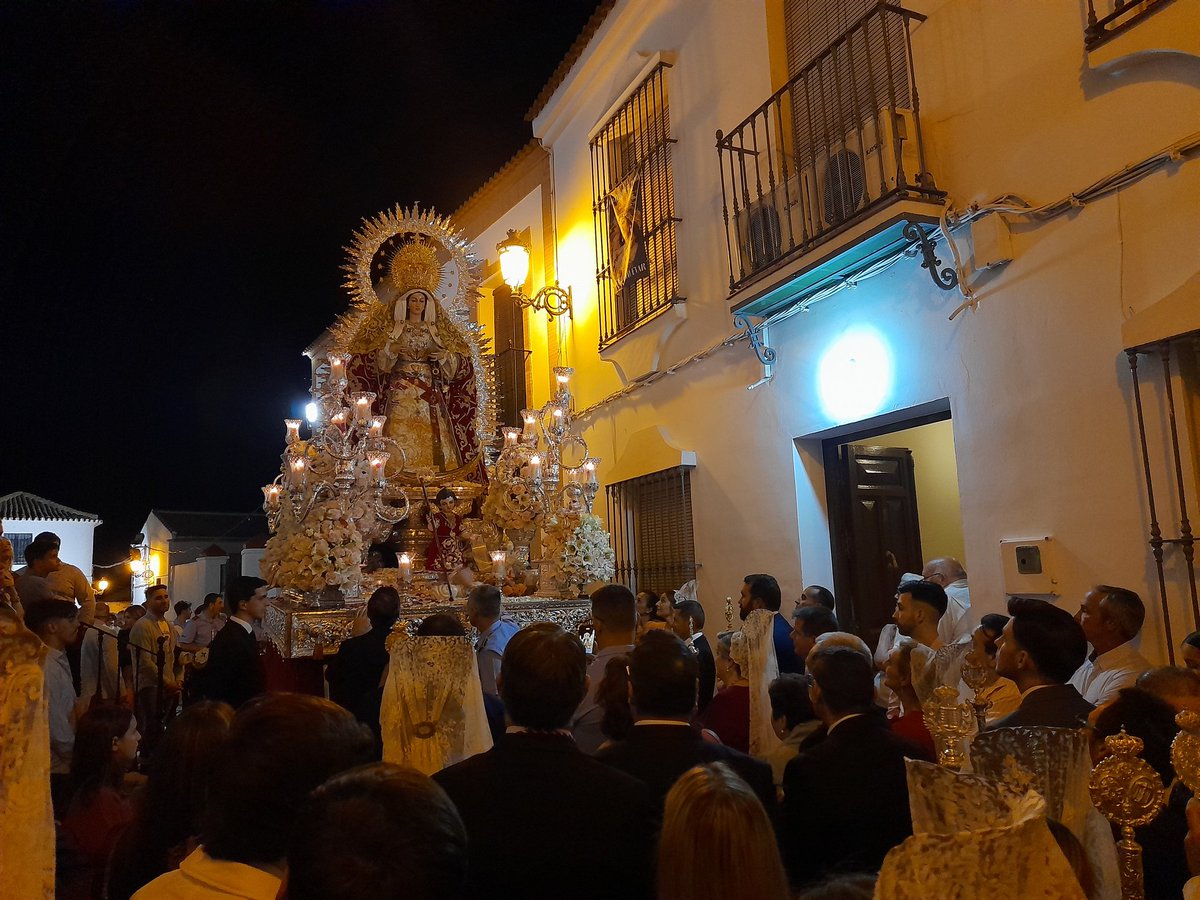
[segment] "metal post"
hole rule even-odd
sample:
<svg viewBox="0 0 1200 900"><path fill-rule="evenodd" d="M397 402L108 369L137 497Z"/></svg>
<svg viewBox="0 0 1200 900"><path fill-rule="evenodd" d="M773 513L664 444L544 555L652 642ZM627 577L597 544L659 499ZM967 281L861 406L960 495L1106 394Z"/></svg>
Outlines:
<svg viewBox="0 0 1200 900"><path fill-rule="evenodd" d="M1165 388L1176 481L1180 506L1180 535L1177 541L1183 552L1189 576L1190 594L1193 612L1193 628L1200 628L1200 601L1197 596L1197 589L1194 562L1194 538L1192 534L1188 513L1180 450L1180 445L1174 403L1170 367L1170 342L1164 342L1161 347L1161 355Z"/></svg>

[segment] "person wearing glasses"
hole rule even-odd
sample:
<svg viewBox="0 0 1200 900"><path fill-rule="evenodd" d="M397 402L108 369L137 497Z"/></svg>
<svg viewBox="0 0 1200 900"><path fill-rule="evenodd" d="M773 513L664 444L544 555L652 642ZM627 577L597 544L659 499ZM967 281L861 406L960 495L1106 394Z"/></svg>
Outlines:
<svg viewBox="0 0 1200 900"><path fill-rule="evenodd" d="M945 644L955 644L969 639L976 624L972 615L966 571L961 563L953 557L934 558L926 563L921 574L922 580L933 582L943 588L949 601L946 612L938 624L939 636Z"/></svg>

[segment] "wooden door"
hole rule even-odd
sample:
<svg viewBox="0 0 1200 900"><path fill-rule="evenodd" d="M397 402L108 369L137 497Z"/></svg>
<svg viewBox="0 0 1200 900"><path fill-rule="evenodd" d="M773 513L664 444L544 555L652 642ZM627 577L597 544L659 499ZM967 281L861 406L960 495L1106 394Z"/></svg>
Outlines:
<svg viewBox="0 0 1200 900"><path fill-rule="evenodd" d="M854 445L839 445L828 441L825 453L831 537L839 620L844 627L860 635L873 649L883 626L891 621L896 588L903 573L920 573L923 567L912 454L909 449Z"/></svg>

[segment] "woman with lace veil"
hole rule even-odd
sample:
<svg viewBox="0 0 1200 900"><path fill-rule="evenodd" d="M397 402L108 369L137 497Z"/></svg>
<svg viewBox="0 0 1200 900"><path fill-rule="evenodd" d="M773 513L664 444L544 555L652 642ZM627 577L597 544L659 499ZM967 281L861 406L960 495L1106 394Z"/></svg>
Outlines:
<svg viewBox="0 0 1200 900"><path fill-rule="evenodd" d="M492 747L477 664L471 643L458 623L457 629L445 627L448 616L430 616L422 625L415 638L398 637L392 645L380 716L385 762L408 766L428 775Z"/></svg>
<svg viewBox="0 0 1200 900"><path fill-rule="evenodd" d="M774 729L769 692L770 684L779 676L773 641L773 611L756 609L748 615L741 631L719 633L714 658L722 687L707 707L701 725L717 734L725 745L761 757L777 748L781 742Z"/></svg>

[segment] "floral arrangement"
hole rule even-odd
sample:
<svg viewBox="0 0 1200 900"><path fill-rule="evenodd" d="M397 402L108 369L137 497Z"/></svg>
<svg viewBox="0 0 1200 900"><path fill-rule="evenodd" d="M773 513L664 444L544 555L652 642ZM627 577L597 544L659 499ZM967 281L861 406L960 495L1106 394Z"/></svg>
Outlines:
<svg viewBox="0 0 1200 900"><path fill-rule="evenodd" d="M541 519L541 506L539 500L531 491L527 482L522 479L511 479L507 480L493 477L490 482L488 491L481 508L482 515L486 521L504 530L515 529L523 529L535 527Z"/></svg>
<svg viewBox="0 0 1200 900"><path fill-rule="evenodd" d="M364 505L354 504L344 510L331 500L317 502L303 522L281 521L278 532L267 541L261 567L264 577L273 585L304 591L322 590L329 585L338 586L349 580L361 565L368 541L358 525L369 515Z"/></svg>
<svg viewBox="0 0 1200 900"><path fill-rule="evenodd" d="M611 581L615 571L615 554L608 534L604 529L599 517L591 513L573 513L564 511L558 518L548 523L544 536L544 558L561 578L572 586L579 587L593 581Z"/></svg>

